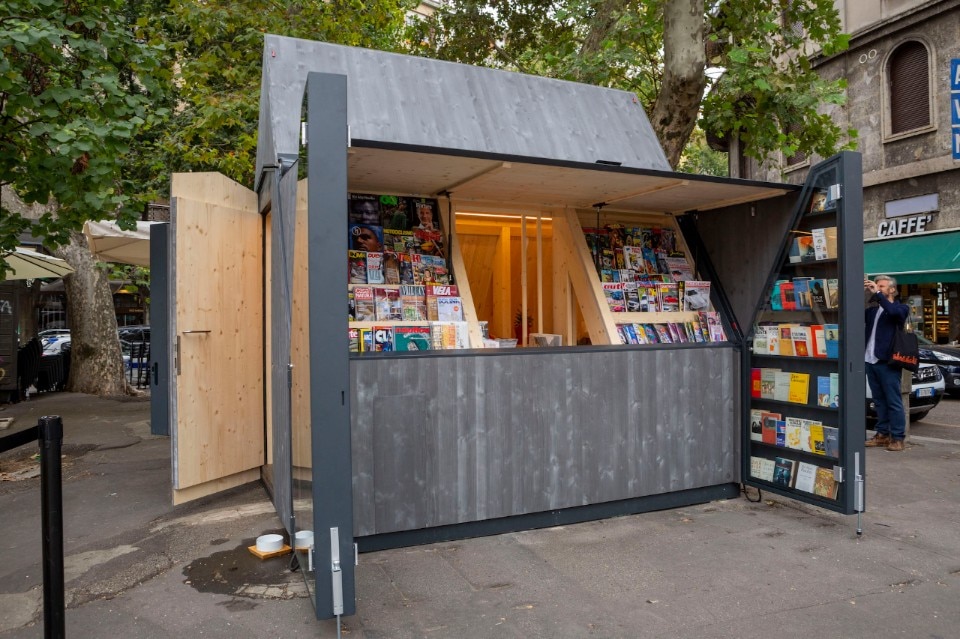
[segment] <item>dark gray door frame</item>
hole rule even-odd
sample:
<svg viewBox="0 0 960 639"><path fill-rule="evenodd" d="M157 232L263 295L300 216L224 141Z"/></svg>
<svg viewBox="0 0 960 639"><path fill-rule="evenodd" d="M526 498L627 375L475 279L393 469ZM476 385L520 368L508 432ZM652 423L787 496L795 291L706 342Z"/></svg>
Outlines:
<svg viewBox="0 0 960 639"><path fill-rule="evenodd" d="M347 115L347 76L313 72L308 74L306 86L307 108L308 213L307 232L308 258L309 332L312 469L316 583L316 613L319 618L356 614L355 591L349 381L348 316L336 302L344 298L344 284L347 280L347 154L348 138Z"/></svg>
<svg viewBox="0 0 960 639"><path fill-rule="evenodd" d="M151 298L152 329L150 351L151 417L151 434L155 435L170 436L170 414L169 405L172 359L170 352L171 305L169 297L170 287L170 223L151 224L150 233Z"/></svg>

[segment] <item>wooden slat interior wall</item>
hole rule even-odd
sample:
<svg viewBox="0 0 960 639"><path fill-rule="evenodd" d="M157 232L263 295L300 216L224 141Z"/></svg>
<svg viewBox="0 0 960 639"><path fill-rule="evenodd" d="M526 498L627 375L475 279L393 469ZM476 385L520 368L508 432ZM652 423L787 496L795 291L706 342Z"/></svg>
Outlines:
<svg viewBox="0 0 960 639"><path fill-rule="evenodd" d="M729 345L706 349L585 350L560 352L524 351L466 358L451 357L351 360L354 526L358 536L482 520L738 482L739 354Z"/></svg>
<svg viewBox="0 0 960 639"><path fill-rule="evenodd" d="M514 319L521 307L522 293L521 261L522 257L520 219L499 218L494 221L481 218L467 218L460 216L457 220L457 238L478 319L489 321L489 331L493 337L514 338ZM556 332L553 314L553 233L551 220L541 222L542 261L542 279L539 283L543 298L544 318L537 317L537 299L538 285L536 216L528 216L526 220L527 230L527 315L533 321L529 332L537 332L538 322L542 319L543 332Z"/></svg>

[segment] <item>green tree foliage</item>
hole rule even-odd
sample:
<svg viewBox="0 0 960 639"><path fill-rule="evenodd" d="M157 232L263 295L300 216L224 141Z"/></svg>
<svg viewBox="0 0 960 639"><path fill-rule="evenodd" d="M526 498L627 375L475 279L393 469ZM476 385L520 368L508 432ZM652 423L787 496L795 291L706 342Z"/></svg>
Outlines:
<svg viewBox="0 0 960 639"><path fill-rule="evenodd" d="M822 110L823 105L843 103L845 82L820 79L803 51L819 51L828 56L845 49L849 38L840 33L840 23L832 0L727 0L699 3L688 0L559 0L548 2L533 0L452 0L429 21L412 26L413 51L421 55L619 88L637 93L649 114L658 100L671 100L671 95L660 95L666 71L674 61L664 57L666 38L675 37L682 47L699 48L705 66L725 70L704 92L702 78L691 91L703 99L676 103L676 109L718 135L738 134L751 155L760 159L775 151L831 154L856 135L854 131L842 131ZM671 3L682 3L683 8L703 6L704 41L664 32L664 9ZM662 142L677 133L652 122Z"/></svg>
<svg viewBox="0 0 960 639"><path fill-rule="evenodd" d="M712 18L709 40L715 53L707 64L727 69L704 98L702 124L706 130L722 133L737 132L747 154L761 161L773 151L781 151L788 156L798 153L828 156L839 150L853 147L856 130L842 130L824 110L831 105L844 105L846 81L822 79L814 70L806 53L819 50L822 55L831 56L846 49L850 38L840 32L840 22L832 0L750 0L723 2Z"/></svg>
<svg viewBox="0 0 960 639"><path fill-rule="evenodd" d="M686 173L722 177L726 177L730 174L726 154L712 149L707 142L705 133L699 128L695 128L687 143L683 154L676 168L677 171Z"/></svg>
<svg viewBox="0 0 960 639"><path fill-rule="evenodd" d="M115 216L130 222L142 207L142 195L125 169L127 156L138 133L155 125L162 115L153 108L152 99L159 86L155 80L164 73L159 64L159 48L143 43L124 15L125 3L118 0L6 0L0 4L0 185L11 189L26 204L43 204L46 210L31 230L51 245L64 244L69 230L78 230L86 219ZM8 250L18 244L18 235L29 228L30 221L11 211L0 210L0 249Z"/></svg>
<svg viewBox="0 0 960 639"><path fill-rule="evenodd" d="M158 177L151 187L164 190L171 171L216 171L252 187L255 169L263 39L266 33L393 51L403 48L405 11L418 3L414 0L171 0L168 10L143 18L140 23L149 28L155 41L167 44L168 64L177 71L174 115L152 145L155 152L143 156L145 162L162 162L163 172L148 165L142 173Z"/></svg>

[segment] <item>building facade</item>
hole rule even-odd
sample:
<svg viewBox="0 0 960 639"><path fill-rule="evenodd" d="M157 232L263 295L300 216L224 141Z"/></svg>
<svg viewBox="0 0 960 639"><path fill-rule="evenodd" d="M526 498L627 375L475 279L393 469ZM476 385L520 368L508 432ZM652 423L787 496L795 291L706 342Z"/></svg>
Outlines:
<svg viewBox="0 0 960 639"><path fill-rule="evenodd" d="M914 308L914 320L925 336L938 343L957 342L960 333L960 90L960 0L835 0L845 32L851 35L849 50L837 55L813 60L822 77L847 79L847 104L831 108L830 114L841 128L853 128L859 131L857 146L863 157L865 263L868 274L888 273L899 279L901 297ZM821 158L781 158L760 168L740 161L731 154L731 172L742 176L802 183L810 165Z"/></svg>

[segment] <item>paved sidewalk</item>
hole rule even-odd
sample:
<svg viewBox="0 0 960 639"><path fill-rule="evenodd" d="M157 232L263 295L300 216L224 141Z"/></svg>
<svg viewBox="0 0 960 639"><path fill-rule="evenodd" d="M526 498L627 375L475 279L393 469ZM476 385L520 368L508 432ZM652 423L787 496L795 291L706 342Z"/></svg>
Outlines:
<svg viewBox="0 0 960 639"><path fill-rule="evenodd" d="M958 637L960 624L960 444L916 436L904 453L867 450L867 503L862 538L855 537L856 517L839 516L765 494L759 503L738 499L577 525L360 555L358 571L358 615L343 619L344 637L763 637ZM336 637L334 621L316 621L299 573L290 573L285 559L260 562L244 550L258 535L281 528L262 487L254 484L193 504L171 507L169 440L149 435L149 403L141 398L123 402L61 392L0 409L0 418L15 417L12 430L33 425L41 414L60 414L64 420L65 551L67 563L67 636L84 638L245 637ZM42 637L39 479L29 476L34 446L0 455L0 476L19 479L0 482L0 639Z"/></svg>

